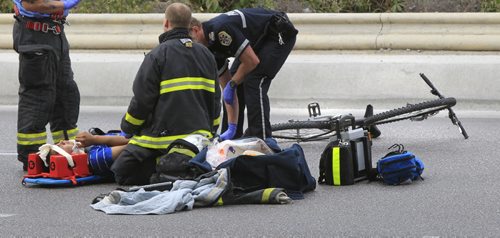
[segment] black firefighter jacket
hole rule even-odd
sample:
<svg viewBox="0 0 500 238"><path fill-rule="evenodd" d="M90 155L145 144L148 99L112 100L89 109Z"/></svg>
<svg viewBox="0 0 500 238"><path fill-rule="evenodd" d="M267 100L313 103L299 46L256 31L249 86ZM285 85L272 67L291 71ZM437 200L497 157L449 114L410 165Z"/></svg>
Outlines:
<svg viewBox="0 0 500 238"><path fill-rule="evenodd" d="M220 100L221 95L217 75L217 66L213 55L208 49L200 44L192 42L187 29L176 28L160 35L160 44L147 54L136 76L133 86L133 96L126 114L121 121L121 128L125 133L133 135L129 143L152 149L166 149L171 142L177 139L182 138L190 134L201 134L210 138L219 126L221 105Z"/></svg>

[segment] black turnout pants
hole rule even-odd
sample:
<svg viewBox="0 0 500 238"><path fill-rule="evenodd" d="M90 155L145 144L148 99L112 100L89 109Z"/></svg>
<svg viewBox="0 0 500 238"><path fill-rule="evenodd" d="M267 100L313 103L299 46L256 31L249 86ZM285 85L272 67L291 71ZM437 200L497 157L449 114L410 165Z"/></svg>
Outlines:
<svg viewBox="0 0 500 238"><path fill-rule="evenodd" d="M251 72L245 78L244 83L238 86L237 92L239 103L239 112L237 130L236 134L234 138L238 138L244 136L254 136L263 139L271 137L270 114L270 104L268 95L268 91L272 81L283 65L294 47L296 39L296 34L284 38L282 44L274 37L268 37L259 46L256 53L261 63ZM243 130L245 111L245 107L247 112L248 126L247 130L243 134ZM240 62L236 59L230 70L231 74L235 73ZM224 113L222 132L226 131L227 125L226 113Z"/></svg>
<svg viewBox="0 0 500 238"><path fill-rule="evenodd" d="M38 151L39 146L45 143L47 139L46 126L49 122L54 140L62 139L63 131L71 131L69 136L74 138L77 131L77 122L79 114L80 94L76 82L74 81L69 54L69 45L64 32L64 26L47 19L27 19L19 16L14 24L13 31L14 48L19 54L19 92L17 131L17 145L18 159L26 166L28 154ZM25 20L44 22L52 26L59 24L62 30L61 34L55 34L51 31L46 32L29 30L25 26Z"/></svg>
<svg viewBox="0 0 500 238"><path fill-rule="evenodd" d="M161 150L150 149L142 147L132 144L128 144L111 166L111 170L114 174L116 182L120 185L140 185L149 184L151 175L155 173L156 167L156 159L163 154Z"/></svg>

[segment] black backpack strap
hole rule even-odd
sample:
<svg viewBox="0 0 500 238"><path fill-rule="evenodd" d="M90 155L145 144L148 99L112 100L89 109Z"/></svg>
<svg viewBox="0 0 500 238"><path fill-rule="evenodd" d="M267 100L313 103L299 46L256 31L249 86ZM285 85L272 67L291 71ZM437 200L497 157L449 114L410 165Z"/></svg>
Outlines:
<svg viewBox="0 0 500 238"><path fill-rule="evenodd" d="M323 152L320 159L319 166L319 172L318 183L320 184L324 184L326 182L325 179L325 160L323 154L325 152Z"/></svg>
<svg viewBox="0 0 500 238"><path fill-rule="evenodd" d="M321 154L319 165L319 172L318 183L321 184L325 184L326 182L326 166L327 154L333 145L333 142L329 142Z"/></svg>
<svg viewBox="0 0 500 238"><path fill-rule="evenodd" d="M104 131L97 127L93 127L88 130L90 134L95 135L105 135L106 133Z"/></svg>
<svg viewBox="0 0 500 238"><path fill-rule="evenodd" d="M190 150L196 154L200 153L199 152L199 150L197 146L183 139L177 139L174 141L167 147L166 151L167 155L171 150L172 148L179 147L184 148Z"/></svg>
<svg viewBox="0 0 500 238"><path fill-rule="evenodd" d="M371 168L371 169L367 171L367 177L369 181L377 181L381 180L381 179L376 168Z"/></svg>
<svg viewBox="0 0 500 238"><path fill-rule="evenodd" d="M405 153L407 151L405 150L404 149L404 145L402 144L394 144L387 149L389 150L394 149L396 150L391 151L384 156L383 157L383 158L394 155L399 154Z"/></svg>

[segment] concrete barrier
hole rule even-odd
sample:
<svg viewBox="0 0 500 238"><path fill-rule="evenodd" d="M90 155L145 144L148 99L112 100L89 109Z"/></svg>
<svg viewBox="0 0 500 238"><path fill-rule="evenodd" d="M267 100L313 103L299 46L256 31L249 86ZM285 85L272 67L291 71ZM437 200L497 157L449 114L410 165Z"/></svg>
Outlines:
<svg viewBox="0 0 500 238"><path fill-rule="evenodd" d="M413 101L432 98L427 87L417 74L425 72L445 95L456 97L473 109L500 110L500 51L500 18L500 13L428 13L394 14L377 14L289 14L292 20L300 30L299 38L295 49L274 81L269 94L273 107L304 107L308 102L317 101L330 108L360 107L367 102L377 102L387 108ZM157 44L157 38L161 31L162 14L92 14L88 15L72 14L69 19L72 24L66 29L72 48L71 56L76 80L79 85L82 97L82 105L127 105L131 96L132 82L145 53ZM9 105L17 104L18 83L17 78L18 59L11 47L11 32L13 20L11 14L0 14L0 50L0 74L0 104ZM194 14L202 20L210 19L215 14ZM337 49L348 49L356 51L338 51Z"/></svg>
<svg viewBox="0 0 500 238"><path fill-rule="evenodd" d="M418 74L424 72L445 95L455 97L461 101L460 105L476 110L500 110L500 66L500 53L448 52L384 51L329 51L325 52L307 51L294 51L274 80L269 93L273 108L304 108L309 102L318 101L326 108L362 108L365 103L374 103L378 107L389 108L428 99L436 98L429 93L429 89ZM83 105L114 105L127 106L132 95L132 82L144 56L144 51L117 52L113 51L82 51L76 50L71 53L72 62L76 80L79 86ZM0 51L0 104L9 105L17 104L17 94L18 86L17 75L18 61L16 52L11 51Z"/></svg>
<svg viewBox="0 0 500 238"><path fill-rule="evenodd" d="M485 51L500 50L500 13L374 13L308 14L290 13L290 17L300 31L295 50L375 50L387 48L396 49L445 50L472 51ZM67 26L66 30L73 49L149 49L157 45L157 37L162 31L161 25L163 14L71 14L68 20L71 25ZM12 39L11 35L13 19L11 14L0 14L0 48L7 49L12 48ZM206 20L218 14L193 14L201 20Z"/></svg>

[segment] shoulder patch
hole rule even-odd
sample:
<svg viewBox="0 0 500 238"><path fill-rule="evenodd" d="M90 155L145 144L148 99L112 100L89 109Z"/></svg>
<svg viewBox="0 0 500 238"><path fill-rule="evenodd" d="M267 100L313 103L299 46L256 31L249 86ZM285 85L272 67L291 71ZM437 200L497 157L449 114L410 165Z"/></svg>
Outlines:
<svg viewBox="0 0 500 238"><path fill-rule="evenodd" d="M233 16L240 15L234 10L230 11L229 11L225 13L226 15L231 16Z"/></svg>
<svg viewBox="0 0 500 238"><path fill-rule="evenodd" d="M232 42L232 38L227 32L223 31L222 31L218 33L218 38L221 45L225 46L229 46Z"/></svg>
<svg viewBox="0 0 500 238"><path fill-rule="evenodd" d="M185 45L185 47L190 48L192 48L193 43L191 39L186 38L184 39L180 39L181 43Z"/></svg>

